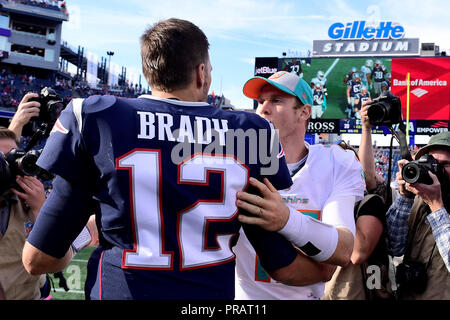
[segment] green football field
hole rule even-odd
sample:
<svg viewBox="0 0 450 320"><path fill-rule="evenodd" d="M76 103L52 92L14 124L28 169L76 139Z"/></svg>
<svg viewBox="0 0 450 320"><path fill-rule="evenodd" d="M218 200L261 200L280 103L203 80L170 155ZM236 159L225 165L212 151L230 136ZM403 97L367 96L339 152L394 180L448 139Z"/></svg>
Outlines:
<svg viewBox="0 0 450 320"><path fill-rule="evenodd" d="M327 102L327 107L322 117L326 119L344 119L348 117L345 111L347 107L347 99L346 94L347 86L344 82L345 76L351 71L352 67L356 67L359 73L361 73L361 67L364 66L367 59L371 59L374 63L376 59L372 58L313 58L309 67L306 63L302 63L303 79L310 83L312 79L316 77L319 70L325 72L327 80L326 85L328 94L326 98ZM387 72L391 72L391 58L386 59L380 58L387 70ZM370 94L373 98L373 89Z"/></svg>
<svg viewBox="0 0 450 320"><path fill-rule="evenodd" d="M87 247L78 253L72 260L68 266L64 269L63 273L67 281L67 284L70 290L66 292L63 288L59 286L59 279L55 278L52 273L50 276L53 281L56 292L52 287L50 295L52 296L52 300L85 300L84 289L84 285L86 278L86 270L87 262L91 254L95 249L95 247Z"/></svg>

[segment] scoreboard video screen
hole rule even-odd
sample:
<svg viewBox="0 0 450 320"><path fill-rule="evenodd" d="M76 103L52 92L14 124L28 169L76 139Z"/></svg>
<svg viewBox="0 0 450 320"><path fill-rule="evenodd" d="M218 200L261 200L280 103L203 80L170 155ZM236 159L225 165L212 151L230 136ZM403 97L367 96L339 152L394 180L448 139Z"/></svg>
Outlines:
<svg viewBox="0 0 450 320"><path fill-rule="evenodd" d="M407 118L407 74L410 73L409 120L442 120L448 122L450 115L450 57L412 58L361 57L355 58L313 58L257 58L257 66L255 66L255 74L267 77L280 70L297 74L310 84L313 95L316 112L310 119L338 119L353 120L357 123L362 102L378 97L384 91L389 90L401 98L403 118ZM277 59L279 65L274 65Z"/></svg>

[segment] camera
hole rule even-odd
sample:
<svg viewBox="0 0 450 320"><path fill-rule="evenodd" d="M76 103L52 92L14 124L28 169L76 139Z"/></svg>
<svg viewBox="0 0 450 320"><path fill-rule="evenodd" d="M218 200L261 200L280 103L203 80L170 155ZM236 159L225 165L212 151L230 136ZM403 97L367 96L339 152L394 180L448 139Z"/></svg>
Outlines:
<svg viewBox="0 0 450 320"><path fill-rule="evenodd" d="M425 154L415 161L411 161L405 165L402 169L402 177L406 182L411 184L416 183L421 183L431 185L433 182L427 171L430 171L437 176L441 184L445 181L445 174L443 166L439 164L439 163L433 156L429 154Z"/></svg>
<svg viewBox="0 0 450 320"><path fill-rule="evenodd" d="M50 124L54 123L57 119L60 113L64 108L63 99L60 97L58 95L54 89L48 87L44 87L37 98L30 98L29 101L36 101L40 103L40 110L38 119L42 122Z"/></svg>
<svg viewBox="0 0 450 320"><path fill-rule="evenodd" d="M33 150L26 152L19 149L13 149L6 154L0 153L0 194L1 194L10 188L14 188L20 191L22 191L15 181L17 175L24 176L35 176L40 179L46 181L51 180L55 177L51 173L39 167L36 163L42 151L43 150Z"/></svg>
<svg viewBox="0 0 450 320"><path fill-rule="evenodd" d="M39 117L35 118L39 124L39 128L35 131L28 145L23 149L13 149L9 152L4 154L0 152L0 195L11 188L15 188L16 190L23 191L16 182L16 176L35 176L41 180L46 181L54 179L54 175L40 167L36 163L42 151L43 150L31 150L42 137L48 137L53 126L65 106L61 97L59 97L55 90L46 86L41 91L38 97L29 99L29 101L36 101L40 103L40 108Z"/></svg>
<svg viewBox="0 0 450 320"><path fill-rule="evenodd" d="M370 124L377 126L383 125L388 126L402 122L401 103L400 98L388 91L387 93L378 97L373 100L368 109L368 116Z"/></svg>
<svg viewBox="0 0 450 320"><path fill-rule="evenodd" d="M410 261L408 262L403 262L397 266L396 277L396 281L400 286L401 290L410 291L417 293L423 293L427 286L428 279L426 267L423 263L415 261Z"/></svg>

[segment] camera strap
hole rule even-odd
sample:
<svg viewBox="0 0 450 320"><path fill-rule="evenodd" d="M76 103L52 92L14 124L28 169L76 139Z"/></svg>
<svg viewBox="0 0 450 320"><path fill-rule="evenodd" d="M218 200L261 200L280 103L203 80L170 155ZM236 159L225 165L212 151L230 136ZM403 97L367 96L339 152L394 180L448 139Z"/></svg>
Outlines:
<svg viewBox="0 0 450 320"><path fill-rule="evenodd" d="M391 127L389 127L389 129L394 137L395 137L400 146L400 148L402 159L405 159L409 161L413 160L410 152L408 147L408 143L406 139L406 127L404 123L400 122L398 125L398 132L397 132Z"/></svg>
<svg viewBox="0 0 450 320"><path fill-rule="evenodd" d="M36 131L27 145L23 150L27 152L30 151L37 143L41 139L48 136L48 124L46 123L42 123L38 129Z"/></svg>
<svg viewBox="0 0 450 320"><path fill-rule="evenodd" d="M10 205L8 201L6 200L2 200L0 206L0 241L6 233L9 224L10 216Z"/></svg>
<svg viewBox="0 0 450 320"><path fill-rule="evenodd" d="M386 200L386 207L389 208L392 203L392 193L390 185L391 178L392 172L391 173L392 167L392 157L393 139L396 139L400 146L401 155L402 159L405 159L409 161L413 160L411 154L409 150L408 145L406 138L406 126L401 120L398 125L398 133L390 125L389 129L392 135L389 152L388 175L387 185L385 198Z"/></svg>

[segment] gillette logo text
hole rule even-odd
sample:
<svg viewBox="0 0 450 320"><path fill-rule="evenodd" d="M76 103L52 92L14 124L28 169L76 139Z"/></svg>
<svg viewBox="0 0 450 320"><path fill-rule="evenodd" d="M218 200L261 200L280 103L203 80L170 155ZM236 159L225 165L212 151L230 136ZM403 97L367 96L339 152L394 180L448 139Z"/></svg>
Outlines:
<svg viewBox="0 0 450 320"><path fill-rule="evenodd" d="M335 23L331 25L328 31L328 35L331 39L335 40L344 39L364 39L368 40L373 39L399 39L404 37L405 32L404 27L398 24L394 23L390 21L384 22L379 22L378 26L365 25L368 23L365 21L354 21L345 24L340 22Z"/></svg>

